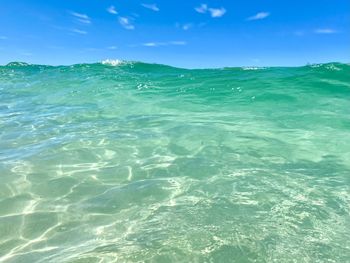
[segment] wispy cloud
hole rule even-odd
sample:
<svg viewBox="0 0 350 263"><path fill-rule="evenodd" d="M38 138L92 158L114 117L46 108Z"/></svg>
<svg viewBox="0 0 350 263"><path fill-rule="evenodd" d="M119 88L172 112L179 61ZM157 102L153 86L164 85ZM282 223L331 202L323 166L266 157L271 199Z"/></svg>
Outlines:
<svg viewBox="0 0 350 263"><path fill-rule="evenodd" d="M117 15L118 13L115 7L113 6L109 6L111 7L107 8L107 12L109 12L111 14Z"/></svg>
<svg viewBox="0 0 350 263"><path fill-rule="evenodd" d="M210 7L206 4L201 4L200 6L196 7L195 6L195 11L199 13L204 14L208 13L212 16L210 17L217 18L221 17L226 13L226 9L222 7L220 8L212 8Z"/></svg>
<svg viewBox="0 0 350 263"><path fill-rule="evenodd" d="M206 4L202 4L198 7L195 7L195 10L196 12L204 14L205 13L208 11L208 5Z"/></svg>
<svg viewBox="0 0 350 263"><path fill-rule="evenodd" d="M86 35L87 33L87 32L82 30L76 29L71 29L70 31L74 33L81 34L82 35Z"/></svg>
<svg viewBox="0 0 350 263"><path fill-rule="evenodd" d="M70 12L70 13L76 20L77 21L84 24L91 24L91 20L89 16L85 14L74 12Z"/></svg>
<svg viewBox="0 0 350 263"><path fill-rule="evenodd" d="M70 35L72 35L72 33L76 34L85 35L89 33L87 31L72 27L64 27L55 25L51 25L52 27L53 28L54 28L61 31L69 32Z"/></svg>
<svg viewBox="0 0 350 263"><path fill-rule="evenodd" d="M268 12L260 12L255 15L247 18L248 21L259 20L267 18L269 15L270 17L270 13Z"/></svg>
<svg viewBox="0 0 350 263"><path fill-rule="evenodd" d="M152 47L161 46L162 44L161 43L151 42L146 42L148 43L144 43L141 45L148 47Z"/></svg>
<svg viewBox="0 0 350 263"><path fill-rule="evenodd" d="M156 12L160 11L160 10L156 4L141 4L142 6L146 8Z"/></svg>
<svg viewBox="0 0 350 263"><path fill-rule="evenodd" d="M180 24L182 23L177 23L175 24L176 28L179 28L186 31L190 29L194 26L192 23Z"/></svg>
<svg viewBox="0 0 350 263"><path fill-rule="evenodd" d="M107 49L111 50L115 50L119 47L115 46L110 46L108 47L107 48Z"/></svg>
<svg viewBox="0 0 350 263"><path fill-rule="evenodd" d="M185 41L172 41L168 42L170 45L187 45L187 42Z"/></svg>
<svg viewBox="0 0 350 263"><path fill-rule="evenodd" d="M9 38L5 36L0 36L0 40L7 40Z"/></svg>
<svg viewBox="0 0 350 263"><path fill-rule="evenodd" d="M151 47L167 46L174 45L178 46L185 45L188 43L184 41L170 41L168 42L151 42L143 43L142 46Z"/></svg>
<svg viewBox="0 0 350 263"><path fill-rule="evenodd" d="M135 26L131 24L130 20L128 18L124 17L119 17L119 24L123 27L128 30L134 30L135 28Z"/></svg>
<svg viewBox="0 0 350 263"><path fill-rule="evenodd" d="M337 31L333 29L329 28L319 28L321 29L316 29L314 32L314 33L319 34L333 34L337 33Z"/></svg>

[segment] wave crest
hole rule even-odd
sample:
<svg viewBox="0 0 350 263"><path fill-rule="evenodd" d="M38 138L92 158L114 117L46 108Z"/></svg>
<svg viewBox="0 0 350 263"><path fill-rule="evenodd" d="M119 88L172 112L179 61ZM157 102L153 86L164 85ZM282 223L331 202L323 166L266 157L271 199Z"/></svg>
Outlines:
<svg viewBox="0 0 350 263"><path fill-rule="evenodd" d="M19 67L26 66L30 66L31 64L24 62L11 62L5 65L8 67Z"/></svg>
<svg viewBox="0 0 350 263"><path fill-rule="evenodd" d="M107 59L100 62L104 65L117 66L124 64L125 62L121 60L115 59Z"/></svg>

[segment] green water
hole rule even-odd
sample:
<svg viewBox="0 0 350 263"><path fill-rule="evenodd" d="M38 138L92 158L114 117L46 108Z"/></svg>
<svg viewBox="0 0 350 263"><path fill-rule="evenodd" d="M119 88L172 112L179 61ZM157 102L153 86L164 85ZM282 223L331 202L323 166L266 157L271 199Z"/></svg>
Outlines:
<svg viewBox="0 0 350 263"><path fill-rule="evenodd" d="M336 63L295 68L233 68L202 70L189 70L140 63L96 64L53 67L13 63L0 68L0 262L216 262L350 262L350 66Z"/></svg>

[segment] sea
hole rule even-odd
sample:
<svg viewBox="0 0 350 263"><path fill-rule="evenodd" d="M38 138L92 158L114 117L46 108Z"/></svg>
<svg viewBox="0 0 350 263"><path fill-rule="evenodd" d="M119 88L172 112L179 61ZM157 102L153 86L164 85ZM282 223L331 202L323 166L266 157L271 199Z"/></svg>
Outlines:
<svg viewBox="0 0 350 263"><path fill-rule="evenodd" d="M183 69L164 65L112 60L107 60L100 63L65 66L36 65L14 62L0 67L0 263L61 263L154 262L164 263L245 262L311 262L350 262L350 65L338 63L314 64L298 67L239 67L211 69Z"/></svg>

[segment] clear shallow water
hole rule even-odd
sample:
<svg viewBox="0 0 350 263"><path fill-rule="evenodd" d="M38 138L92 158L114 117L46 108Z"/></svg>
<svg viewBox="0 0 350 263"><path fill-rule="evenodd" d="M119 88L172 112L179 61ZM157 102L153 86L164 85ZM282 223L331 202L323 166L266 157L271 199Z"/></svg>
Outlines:
<svg viewBox="0 0 350 263"><path fill-rule="evenodd" d="M281 262L350 262L350 66L336 63L295 68L232 68L212 70L189 70L139 63L124 63L113 66L97 64L55 67L14 64L0 67L0 262Z"/></svg>

